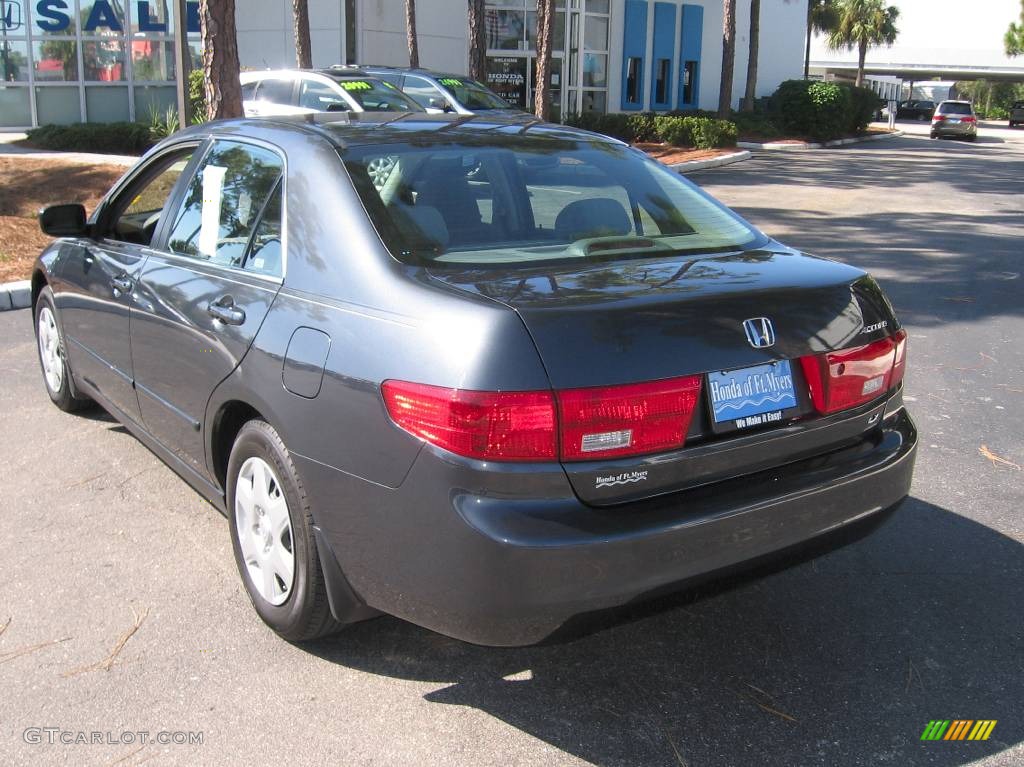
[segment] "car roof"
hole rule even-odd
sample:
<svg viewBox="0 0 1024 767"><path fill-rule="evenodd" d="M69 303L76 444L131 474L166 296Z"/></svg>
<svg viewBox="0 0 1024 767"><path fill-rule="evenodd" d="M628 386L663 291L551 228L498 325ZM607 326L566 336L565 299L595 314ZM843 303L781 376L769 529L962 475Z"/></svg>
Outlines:
<svg viewBox="0 0 1024 767"><path fill-rule="evenodd" d="M562 141L581 142L627 146L619 140L576 128L535 120L524 123L522 119L482 115L429 114L424 112L364 112L360 113L328 112L303 115L229 119L200 124L174 134L174 139L192 139L209 136L252 137L279 143L287 151L288 143L296 139L296 134L317 134L342 149L391 143L450 144L462 139L474 145L500 147L525 142Z"/></svg>
<svg viewBox="0 0 1024 767"><path fill-rule="evenodd" d="M251 70L241 73L243 79L251 79L261 77L284 77L302 75L316 75L323 76L338 80L351 79L370 79L377 80L381 79L371 73L356 69L343 70L327 69L313 69L292 68L286 69Z"/></svg>

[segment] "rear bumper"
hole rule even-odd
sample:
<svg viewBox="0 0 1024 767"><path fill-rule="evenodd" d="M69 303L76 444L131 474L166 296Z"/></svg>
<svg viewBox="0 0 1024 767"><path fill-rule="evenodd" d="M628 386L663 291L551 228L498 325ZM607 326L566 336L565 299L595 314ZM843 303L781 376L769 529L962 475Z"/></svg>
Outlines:
<svg viewBox="0 0 1024 767"><path fill-rule="evenodd" d="M962 123L954 125L944 124L932 125L931 134L935 136L967 136L976 135L977 131L976 123Z"/></svg>
<svg viewBox="0 0 1024 767"><path fill-rule="evenodd" d="M916 427L901 407L857 443L833 452L735 480L614 507L598 508L583 505L572 493L565 478L526 465L489 474L487 465L469 465L426 447L401 487L392 490L376 487L303 458L299 467L318 511L317 520L356 594L372 607L464 641L489 645L522 645L540 641L576 615L622 605L814 540L897 505L909 493L917 443Z"/></svg>

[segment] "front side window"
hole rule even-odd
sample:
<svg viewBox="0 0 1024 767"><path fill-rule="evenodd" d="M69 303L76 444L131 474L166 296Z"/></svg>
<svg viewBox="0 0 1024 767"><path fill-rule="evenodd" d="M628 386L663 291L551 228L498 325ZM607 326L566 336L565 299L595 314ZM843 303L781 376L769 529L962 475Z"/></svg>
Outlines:
<svg viewBox="0 0 1024 767"><path fill-rule="evenodd" d="M280 203L271 203L272 194L279 188L283 170L283 161L275 152L262 147L230 141L217 141L203 160L188 188L168 239L168 249L174 253L222 265L242 268L257 249L276 239L280 249ZM265 218L277 215L276 238L272 223L259 230Z"/></svg>
<svg viewBox="0 0 1024 767"><path fill-rule="evenodd" d="M729 251L751 248L767 238L678 175L627 147L558 138L519 142L512 148L496 138L493 142L406 144L352 147L344 152L343 160L379 233L394 256L411 263L521 265L544 261L576 261ZM386 159L387 175L373 172Z"/></svg>
<svg viewBox="0 0 1024 767"><path fill-rule="evenodd" d="M440 84L452 94L456 101L471 111L482 110L513 109L513 107L507 102L478 82L469 79L450 76L444 76L439 79Z"/></svg>
<svg viewBox="0 0 1024 767"><path fill-rule="evenodd" d="M364 79L354 80L342 79L337 82L338 86L365 111L423 111L416 103L394 86L384 81L375 79Z"/></svg>
<svg viewBox="0 0 1024 767"><path fill-rule="evenodd" d="M406 95L418 103L422 108L443 108L445 100L438 88L424 78L410 76L406 76L403 85L403 90Z"/></svg>
<svg viewBox="0 0 1024 767"><path fill-rule="evenodd" d="M299 99L298 106L323 112L335 110L347 111L351 108L344 98L336 89L325 83L310 79L304 79L300 82L299 91Z"/></svg>
<svg viewBox="0 0 1024 767"><path fill-rule="evenodd" d="M144 245L149 245L161 219L170 196L179 178L189 162L194 150L190 148L173 154L155 162L148 172L144 173L137 183L133 183L114 203L115 214L109 235L112 239Z"/></svg>

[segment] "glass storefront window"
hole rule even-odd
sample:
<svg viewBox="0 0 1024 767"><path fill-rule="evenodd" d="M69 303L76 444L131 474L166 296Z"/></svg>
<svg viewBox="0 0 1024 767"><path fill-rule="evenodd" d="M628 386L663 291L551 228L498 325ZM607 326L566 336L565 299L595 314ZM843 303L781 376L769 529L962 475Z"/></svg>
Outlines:
<svg viewBox="0 0 1024 767"><path fill-rule="evenodd" d="M126 21L123 2L112 2L108 0L80 0L79 8L83 34L92 35L105 35L110 34L123 35ZM69 15L74 15L72 11Z"/></svg>
<svg viewBox="0 0 1024 767"><path fill-rule="evenodd" d="M610 3L609 0L586 0L586 11L589 13L609 13L609 7Z"/></svg>
<svg viewBox="0 0 1024 767"><path fill-rule="evenodd" d="M587 16L585 23L584 44L585 50L600 51L607 51L609 38L609 19L601 17L595 17Z"/></svg>
<svg viewBox="0 0 1024 767"><path fill-rule="evenodd" d="M32 42L32 53L34 78L36 82L51 82L74 81L78 79L77 42L73 40L55 39Z"/></svg>
<svg viewBox="0 0 1024 767"><path fill-rule="evenodd" d="M607 87L607 55L586 53L583 58L583 81L582 85L585 87Z"/></svg>
<svg viewBox="0 0 1024 767"><path fill-rule="evenodd" d="M130 42L132 58L133 73L135 81L153 81L160 82L172 80L174 75L175 68L173 43L165 40L147 39L134 39Z"/></svg>
<svg viewBox="0 0 1024 767"><path fill-rule="evenodd" d="M82 119L78 86L62 86L50 87L42 86L35 89L36 97L36 106L39 125L54 124L68 124L80 122Z"/></svg>
<svg viewBox="0 0 1024 767"><path fill-rule="evenodd" d="M487 10L486 15L486 33L488 49L516 50L523 48L525 44L525 13L521 11L499 10Z"/></svg>
<svg viewBox="0 0 1024 767"><path fill-rule="evenodd" d="M28 78L28 45L26 41L1 41L0 46L0 82L26 82Z"/></svg>
<svg viewBox="0 0 1024 767"><path fill-rule="evenodd" d="M138 2L132 6L132 12L131 33L151 33L172 35L174 31L174 10L175 0L150 0L146 2Z"/></svg>
<svg viewBox="0 0 1024 767"><path fill-rule="evenodd" d="M553 50L560 52L564 50L565 44L565 12L556 12L554 21L553 32ZM530 51L536 51L537 47L537 16L536 12L527 12L526 19L527 46Z"/></svg>
<svg viewBox="0 0 1024 767"><path fill-rule="evenodd" d="M136 121L145 122L155 115L164 116L168 109L174 107L176 99L176 91L174 86L167 86L147 85L147 86L134 86L135 114Z"/></svg>
<svg viewBox="0 0 1024 767"><path fill-rule="evenodd" d="M606 103L607 97L606 91L582 91L582 108L583 112L595 111L603 113L607 111L607 107Z"/></svg>
<svg viewBox="0 0 1024 767"><path fill-rule="evenodd" d="M87 120L91 122L118 122L129 121L129 109L128 88L124 86L86 86L85 91Z"/></svg>
<svg viewBox="0 0 1024 767"><path fill-rule="evenodd" d="M104 39L102 40L82 40L84 80L89 81L114 82L126 80L124 43L115 39Z"/></svg>
<svg viewBox="0 0 1024 767"><path fill-rule="evenodd" d="M0 127L26 127L32 124L30 94L28 87L12 87L0 85Z"/></svg>

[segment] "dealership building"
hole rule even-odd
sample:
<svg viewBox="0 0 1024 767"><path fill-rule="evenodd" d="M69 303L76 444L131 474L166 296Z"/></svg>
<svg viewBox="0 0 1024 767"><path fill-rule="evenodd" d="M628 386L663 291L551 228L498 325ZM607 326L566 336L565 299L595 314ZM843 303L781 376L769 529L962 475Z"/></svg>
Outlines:
<svg viewBox="0 0 1024 767"><path fill-rule="evenodd" d="M173 0L0 0L0 128L13 129L52 123L146 120L174 104ZM722 0L556 0L552 94L556 115L584 111L629 111L716 108L721 79ZM403 0L309 0L312 54L315 67L341 63L408 65ZM533 101L536 24L536 0L489 0L486 5L487 84L513 103L525 107ZM807 0L768 0L762 3L757 96L770 94L782 80L801 75ZM237 39L242 67L253 69L295 66L291 3L284 0L236 0ZM464 74L468 58L466 0L417 0L417 25L421 65L437 70ZM737 53L732 101L735 106L745 87L750 3L737 2ZM189 2L185 21L194 63L199 63L198 2Z"/></svg>

